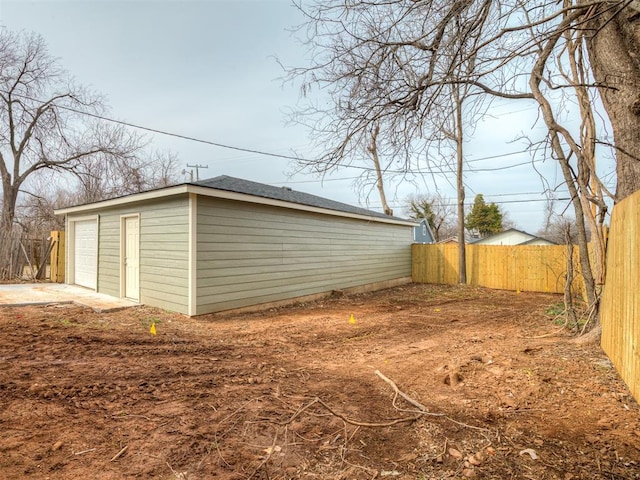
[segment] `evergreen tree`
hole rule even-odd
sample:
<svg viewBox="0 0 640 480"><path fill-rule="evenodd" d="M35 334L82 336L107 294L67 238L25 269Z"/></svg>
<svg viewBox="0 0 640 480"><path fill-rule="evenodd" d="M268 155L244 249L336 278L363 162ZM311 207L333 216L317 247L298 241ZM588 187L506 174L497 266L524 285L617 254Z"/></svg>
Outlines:
<svg viewBox="0 0 640 480"><path fill-rule="evenodd" d="M482 194L477 194L474 200L473 208L466 218L466 228L469 230L476 230L482 237L501 232L503 228L502 222L503 214L495 203L487 204Z"/></svg>

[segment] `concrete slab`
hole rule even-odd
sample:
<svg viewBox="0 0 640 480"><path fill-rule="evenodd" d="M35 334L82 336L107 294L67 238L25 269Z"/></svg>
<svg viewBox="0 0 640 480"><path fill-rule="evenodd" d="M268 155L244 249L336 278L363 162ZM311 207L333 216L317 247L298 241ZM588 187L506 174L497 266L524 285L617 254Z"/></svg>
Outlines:
<svg viewBox="0 0 640 480"><path fill-rule="evenodd" d="M122 299L99 293L79 286L54 283L39 283L37 284L16 284L0 285L0 307L73 303L91 308L98 312L107 312L132 307L140 304L127 299Z"/></svg>

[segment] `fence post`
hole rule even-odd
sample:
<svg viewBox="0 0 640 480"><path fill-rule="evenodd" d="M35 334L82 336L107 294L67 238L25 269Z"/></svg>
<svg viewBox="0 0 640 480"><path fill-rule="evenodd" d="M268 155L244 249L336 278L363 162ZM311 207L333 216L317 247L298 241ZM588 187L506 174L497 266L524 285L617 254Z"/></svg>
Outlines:
<svg viewBox="0 0 640 480"><path fill-rule="evenodd" d="M56 243L52 249L50 255L51 275L51 282L64 283L65 279L65 231L51 231L51 241Z"/></svg>

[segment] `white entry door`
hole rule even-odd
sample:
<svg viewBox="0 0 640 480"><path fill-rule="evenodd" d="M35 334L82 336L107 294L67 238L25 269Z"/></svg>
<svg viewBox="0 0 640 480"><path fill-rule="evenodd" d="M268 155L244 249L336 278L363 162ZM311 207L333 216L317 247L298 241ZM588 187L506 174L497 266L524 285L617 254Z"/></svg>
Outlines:
<svg viewBox="0 0 640 480"><path fill-rule="evenodd" d="M139 217L126 217L124 220L124 287L125 297L139 301Z"/></svg>
<svg viewBox="0 0 640 480"><path fill-rule="evenodd" d="M96 290L97 284L97 220L91 220L75 221L73 225L74 229L73 244L73 283Z"/></svg>

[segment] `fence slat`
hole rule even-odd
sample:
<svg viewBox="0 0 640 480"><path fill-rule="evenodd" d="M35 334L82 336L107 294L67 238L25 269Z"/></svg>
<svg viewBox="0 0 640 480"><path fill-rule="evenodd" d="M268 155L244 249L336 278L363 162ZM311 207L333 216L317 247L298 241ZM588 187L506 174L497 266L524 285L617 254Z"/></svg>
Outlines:
<svg viewBox="0 0 640 480"><path fill-rule="evenodd" d="M636 192L615 205L612 214L607 250L606 280L601 301L601 318L602 330L601 343L602 347L613 363L635 398L640 401L640 307L640 296L638 292L638 271L640 271L640 247L638 237L640 230L640 192Z"/></svg>
<svg viewBox="0 0 640 480"><path fill-rule="evenodd" d="M466 245L467 269L467 284L505 290L562 293L566 276L567 250L566 246L536 246L532 245L520 246ZM429 245L415 244L413 248L413 281L419 283L458 284L458 244L433 244ZM573 287L579 293L582 289L582 283L576 282ZM577 250L576 248L573 264L577 267Z"/></svg>

